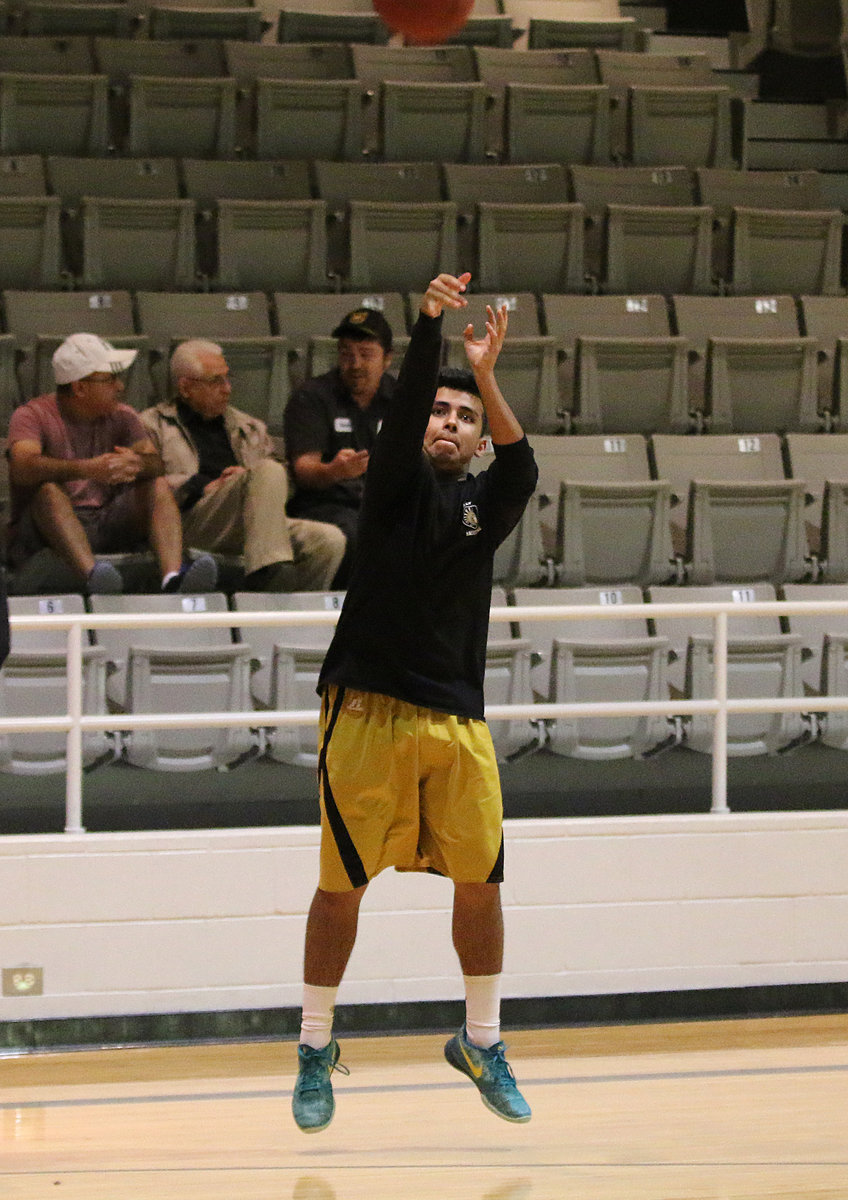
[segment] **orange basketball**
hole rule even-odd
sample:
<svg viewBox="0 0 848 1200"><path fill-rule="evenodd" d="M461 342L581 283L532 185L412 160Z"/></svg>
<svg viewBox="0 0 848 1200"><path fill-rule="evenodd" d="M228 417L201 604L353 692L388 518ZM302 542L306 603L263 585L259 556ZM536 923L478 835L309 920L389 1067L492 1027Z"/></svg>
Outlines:
<svg viewBox="0 0 848 1200"><path fill-rule="evenodd" d="M418 44L441 44L459 31L465 23L473 7L474 0L373 0L374 9L390 30L403 36L408 42Z"/></svg>

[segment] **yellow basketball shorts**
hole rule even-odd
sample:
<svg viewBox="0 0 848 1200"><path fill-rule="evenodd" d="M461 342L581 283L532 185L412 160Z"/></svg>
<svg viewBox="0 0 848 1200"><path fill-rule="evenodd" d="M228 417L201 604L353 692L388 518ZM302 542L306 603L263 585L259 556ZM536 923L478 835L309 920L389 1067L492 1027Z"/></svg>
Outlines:
<svg viewBox="0 0 848 1200"><path fill-rule="evenodd" d="M489 730L484 721L452 716L379 694L332 686L324 690L319 735L319 775L322 831L319 887L329 892L344 892L363 885L386 868L433 871L459 882L501 882L503 878L502 800L498 768Z"/></svg>

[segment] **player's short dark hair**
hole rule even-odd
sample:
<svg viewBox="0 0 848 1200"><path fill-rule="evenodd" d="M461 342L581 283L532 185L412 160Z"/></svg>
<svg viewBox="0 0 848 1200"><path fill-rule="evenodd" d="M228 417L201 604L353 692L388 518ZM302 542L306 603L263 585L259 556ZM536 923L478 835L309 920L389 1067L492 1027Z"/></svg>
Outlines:
<svg viewBox="0 0 848 1200"><path fill-rule="evenodd" d="M479 397L480 391L473 373L469 368L444 366L439 370L437 387L445 387L449 389L472 394Z"/></svg>

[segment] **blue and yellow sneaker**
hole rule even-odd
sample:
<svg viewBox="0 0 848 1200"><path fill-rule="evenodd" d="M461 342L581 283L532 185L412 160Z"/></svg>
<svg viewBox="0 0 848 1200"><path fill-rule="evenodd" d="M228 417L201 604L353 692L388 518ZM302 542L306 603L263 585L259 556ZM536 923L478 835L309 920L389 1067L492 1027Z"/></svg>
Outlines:
<svg viewBox="0 0 848 1200"><path fill-rule="evenodd" d="M518 1123L528 1122L532 1115L530 1107L518 1089L513 1072L505 1057L506 1046L501 1040L489 1049L480 1048L469 1041L464 1024L459 1032L448 1040L444 1048L445 1057L449 1064L469 1077L479 1090L484 1103L492 1112L506 1120Z"/></svg>
<svg viewBox="0 0 848 1200"><path fill-rule="evenodd" d="M317 1050L305 1045L298 1045L299 1069L292 1100L292 1109L295 1121L301 1130L308 1133L321 1131L328 1126L334 1114L335 1104L330 1076L334 1068L347 1075L348 1069L338 1064L340 1049L336 1041L332 1040L324 1049Z"/></svg>

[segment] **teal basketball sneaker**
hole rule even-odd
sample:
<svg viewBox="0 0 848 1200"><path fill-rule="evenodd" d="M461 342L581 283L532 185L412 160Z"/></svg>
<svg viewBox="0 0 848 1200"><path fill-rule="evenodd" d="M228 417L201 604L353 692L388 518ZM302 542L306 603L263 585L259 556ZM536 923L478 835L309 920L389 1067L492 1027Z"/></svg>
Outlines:
<svg viewBox="0 0 848 1200"><path fill-rule="evenodd" d="M298 1045L299 1069L292 1100L292 1111L298 1127L305 1132L317 1132L327 1128L334 1114L335 1104L330 1076L334 1068L347 1075L347 1068L338 1064L340 1049L336 1041L332 1040L324 1049L317 1050L305 1045Z"/></svg>
<svg viewBox="0 0 848 1200"><path fill-rule="evenodd" d="M484 1104L497 1115L510 1122L521 1123L529 1121L532 1115L530 1107L518 1089L513 1072L505 1057L506 1046L501 1040L489 1049L481 1048L468 1041L464 1024L459 1032L448 1040L444 1048L445 1057L449 1064L469 1077L478 1089Z"/></svg>

